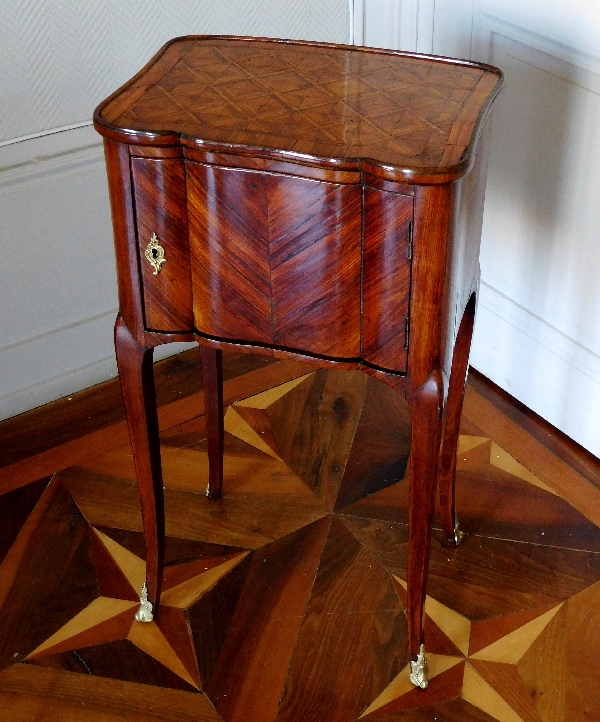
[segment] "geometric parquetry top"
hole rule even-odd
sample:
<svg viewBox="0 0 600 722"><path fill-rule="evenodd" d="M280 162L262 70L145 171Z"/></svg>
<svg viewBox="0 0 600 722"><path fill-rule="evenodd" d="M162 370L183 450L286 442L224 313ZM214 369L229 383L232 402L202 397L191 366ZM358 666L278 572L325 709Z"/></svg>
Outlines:
<svg viewBox="0 0 600 722"><path fill-rule="evenodd" d="M215 36L188 36L168 42L139 74L97 108L94 118L98 131L122 141L152 145L180 145L225 152L262 151L263 156L323 164L348 169L364 169L383 177L410 182L412 173L455 173L458 177L467 171L484 117L502 83L502 74L495 68L481 64L351 46Z"/></svg>

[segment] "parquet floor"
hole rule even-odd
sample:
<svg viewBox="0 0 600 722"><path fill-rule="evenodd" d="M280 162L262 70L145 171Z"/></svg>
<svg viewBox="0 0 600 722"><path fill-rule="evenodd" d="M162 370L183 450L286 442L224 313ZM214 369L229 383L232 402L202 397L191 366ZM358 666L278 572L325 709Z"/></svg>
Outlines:
<svg viewBox="0 0 600 722"><path fill-rule="evenodd" d="M0 477L0 721L45 721L352 722L356 720L440 722L580 722L600 719L600 465L476 379L467 388L459 448L457 495L464 541L456 550L443 549L434 531L426 612L426 630L431 680L427 691L413 689L408 680L404 615L410 420L405 402L385 385L357 372L334 372L285 361L275 363L255 357L228 355L225 368L226 436L224 499L217 503L206 498L207 460L200 377L193 352L163 363L158 373L167 523L167 562L160 615L151 625L134 622L137 595L144 577L142 524L127 433L115 382L0 425L3 445Z"/></svg>

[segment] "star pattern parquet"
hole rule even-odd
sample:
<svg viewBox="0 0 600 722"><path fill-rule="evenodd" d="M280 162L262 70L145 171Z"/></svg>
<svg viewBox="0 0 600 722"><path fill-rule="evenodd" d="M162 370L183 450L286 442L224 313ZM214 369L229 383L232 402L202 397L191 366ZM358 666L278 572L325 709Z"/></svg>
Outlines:
<svg viewBox="0 0 600 722"><path fill-rule="evenodd" d="M117 127L146 131L167 131L221 144L282 149L322 158L385 160L387 166L428 168L454 165L461 160L481 105L498 82L498 77L476 67L443 65L438 62L383 53L369 54L330 46L310 55L302 44L270 42L258 45L250 41L213 38L194 43L182 38L159 59L153 69L102 111L102 119ZM154 73L159 80L148 88Z"/></svg>
<svg viewBox="0 0 600 722"><path fill-rule="evenodd" d="M458 454L458 506L467 537L455 551L443 548L434 530L425 624L431 684L422 692L408 682L405 611L410 420L403 400L393 390L358 372L295 371L271 388L239 398L227 408L224 497L219 503L206 499L207 454L202 417L182 418L162 432L168 537L161 612L151 625L134 621L138 594L144 575L144 547L131 453L127 445L104 450L57 474L1 496L3 514L15 513L2 535L0 574L0 702L0 720L20 720L14 691L26 678L28 686L97 684L100 690L108 678L120 694L136 695L139 684L172 697L173 711L160 719L182 720L174 708L188 709L186 720L281 722L437 720L447 722L559 722L600 717L600 673L596 661L600 646L600 530L545 478L534 474L464 416Z"/></svg>

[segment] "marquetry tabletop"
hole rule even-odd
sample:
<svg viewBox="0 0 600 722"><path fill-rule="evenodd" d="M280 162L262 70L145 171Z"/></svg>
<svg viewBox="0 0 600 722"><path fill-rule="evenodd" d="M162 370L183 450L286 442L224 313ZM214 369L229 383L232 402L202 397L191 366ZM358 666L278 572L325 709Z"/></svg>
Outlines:
<svg viewBox="0 0 600 722"><path fill-rule="evenodd" d="M470 164L478 129L501 83L501 74L492 66L420 55L353 47L275 40L199 36L178 38L165 46L140 73L99 107L94 118L98 126L117 134L115 139L157 145L181 144L209 149L261 149L293 160L314 157L331 164L356 166L357 162L378 168L377 175L396 177L400 171L410 181L410 171L459 172Z"/></svg>

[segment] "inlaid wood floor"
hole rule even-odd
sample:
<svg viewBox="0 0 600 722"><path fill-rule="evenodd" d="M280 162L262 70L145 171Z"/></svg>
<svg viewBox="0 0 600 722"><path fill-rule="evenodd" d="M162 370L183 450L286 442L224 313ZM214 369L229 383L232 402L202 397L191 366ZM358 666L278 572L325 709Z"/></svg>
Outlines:
<svg viewBox="0 0 600 722"><path fill-rule="evenodd" d="M142 523L126 427L115 382L0 425L4 446L0 477L0 721L53 721L352 722L356 720L440 722L580 722L600 719L600 464L477 378L467 387L458 458L457 501L465 540L455 551L441 547L439 530L434 532L426 610L426 639L431 680L427 691L414 689L408 680L405 608L410 419L405 401L385 385L357 372L334 372L290 362L230 355L225 363L226 437L224 500L217 502L206 499L207 459L200 378L193 351L161 364L159 390L168 539L161 612L151 625L133 620L144 575Z"/></svg>

